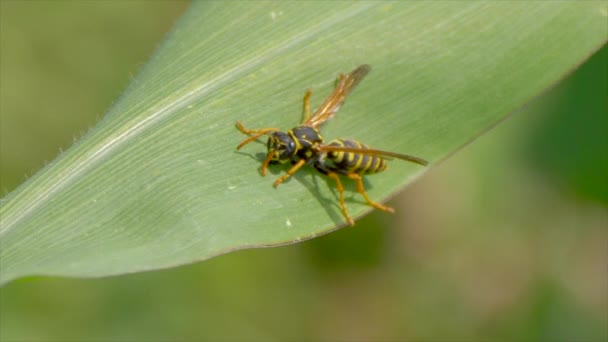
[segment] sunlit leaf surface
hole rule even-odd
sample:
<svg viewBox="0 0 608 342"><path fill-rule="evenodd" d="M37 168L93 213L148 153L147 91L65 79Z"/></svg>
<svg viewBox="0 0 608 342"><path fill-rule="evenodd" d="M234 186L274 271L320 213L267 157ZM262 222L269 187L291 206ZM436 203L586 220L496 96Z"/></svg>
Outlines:
<svg viewBox="0 0 608 342"><path fill-rule="evenodd" d="M319 105L331 90L337 75L364 63L372 65L372 73L355 89L336 117L323 128L324 138L353 137L374 147L418 156L435 163L444 159L565 76L605 43L608 8L605 2L560 3L408 2L249 3L201 2L192 6L125 92L93 130L78 143L2 201L0 235L1 282L28 275L100 276L168 267L201 260L236 249L294 242L324 233L344 224L332 183L309 167L275 190L271 184L287 167L275 166L264 179L257 171L266 149L263 144L250 144L237 154L234 147L245 137L233 127L237 119L252 127L293 127L302 119L302 97L307 88L313 88L312 107ZM417 165L394 161L387 172L366 179L371 198L383 200L426 171ZM347 204L356 217L369 210L349 182Z"/></svg>

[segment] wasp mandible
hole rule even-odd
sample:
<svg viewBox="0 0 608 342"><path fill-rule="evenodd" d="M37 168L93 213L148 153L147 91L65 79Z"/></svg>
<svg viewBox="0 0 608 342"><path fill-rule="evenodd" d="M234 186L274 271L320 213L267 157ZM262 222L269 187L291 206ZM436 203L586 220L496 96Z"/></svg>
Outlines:
<svg viewBox="0 0 608 342"><path fill-rule="evenodd" d="M287 172L273 183L275 187L281 184L306 164L312 164L317 171L334 179L340 198L340 206L345 219L350 225L354 225L354 221L349 214L344 201L344 189L339 175L343 175L357 182L357 190L372 207L389 212L394 212L394 209L371 200L366 193L361 175L377 173L385 170L387 166L387 159L396 158L426 166L428 162L423 159L403 154L373 149L366 145L351 139L336 139L325 144L319 130L319 126L334 116L344 102L347 96L371 70L370 65L364 64L347 74L339 74L337 85L333 91L314 114L310 115L310 98L313 92L309 89L305 92L304 101L305 118L301 124L285 132L277 128L248 129L244 127L242 123L237 121L236 126L239 131L250 136L237 146L237 150L265 135L268 136L266 157L262 164L260 171L264 177L268 165L273 162L285 163L289 162L293 164Z"/></svg>

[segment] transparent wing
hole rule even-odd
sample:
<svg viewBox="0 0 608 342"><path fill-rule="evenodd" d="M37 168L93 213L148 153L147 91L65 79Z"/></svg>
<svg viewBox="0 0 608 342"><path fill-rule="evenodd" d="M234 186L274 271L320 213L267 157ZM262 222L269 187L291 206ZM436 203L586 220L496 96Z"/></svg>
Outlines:
<svg viewBox="0 0 608 342"><path fill-rule="evenodd" d="M415 163L424 166L428 165L428 161L424 160L424 159L404 154L386 151L371 149L355 148L339 146L327 145L323 145L318 147L318 152L328 152L332 151L341 152L349 152L362 154L383 156L391 158L395 158Z"/></svg>
<svg viewBox="0 0 608 342"><path fill-rule="evenodd" d="M329 119L337 112L347 96L368 73L371 69L370 65L365 64L358 67L354 70L346 75L340 74L338 84L334 90L325 101L310 118L303 124L309 126L316 128Z"/></svg>

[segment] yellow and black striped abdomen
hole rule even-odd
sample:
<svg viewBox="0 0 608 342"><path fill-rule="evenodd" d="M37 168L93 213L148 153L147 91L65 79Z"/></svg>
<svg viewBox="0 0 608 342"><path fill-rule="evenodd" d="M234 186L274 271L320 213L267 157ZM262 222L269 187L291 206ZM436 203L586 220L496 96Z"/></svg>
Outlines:
<svg viewBox="0 0 608 342"><path fill-rule="evenodd" d="M385 170L387 166L386 160L380 156L376 155L353 152L330 151L327 153L327 157L334 165L336 170L345 173L369 174L373 173L377 173ZM365 150L370 148L369 146L354 140L346 139L334 139L327 145L332 146L352 148Z"/></svg>

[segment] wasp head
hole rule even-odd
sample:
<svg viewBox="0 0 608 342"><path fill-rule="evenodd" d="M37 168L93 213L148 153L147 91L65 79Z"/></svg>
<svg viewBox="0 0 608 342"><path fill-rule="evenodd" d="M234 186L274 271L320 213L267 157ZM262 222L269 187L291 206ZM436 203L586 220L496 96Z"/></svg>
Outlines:
<svg viewBox="0 0 608 342"><path fill-rule="evenodd" d="M277 131L279 132L273 132L269 137L267 144L268 154L274 154L271 161L276 162L284 163L293 160L291 159L295 156L297 151L296 144L293 138L288 133Z"/></svg>

